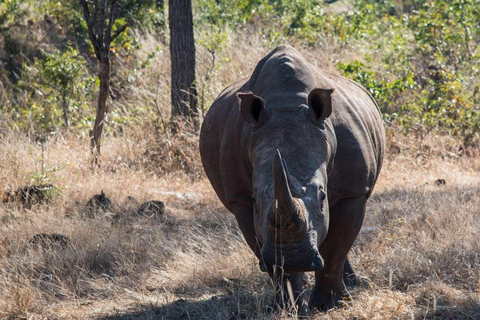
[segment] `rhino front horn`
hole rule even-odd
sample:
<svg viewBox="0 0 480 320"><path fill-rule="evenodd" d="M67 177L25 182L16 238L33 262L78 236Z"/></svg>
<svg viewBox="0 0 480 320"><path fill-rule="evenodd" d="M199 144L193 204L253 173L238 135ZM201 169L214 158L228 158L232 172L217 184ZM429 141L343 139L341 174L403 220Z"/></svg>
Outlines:
<svg viewBox="0 0 480 320"><path fill-rule="evenodd" d="M304 215L304 209L292 195L290 188L288 170L287 172L285 162L281 155L279 150L276 150L273 163L274 197L275 200L273 209L270 214L270 225L280 231L281 237L276 239L277 242L292 242L300 240L305 234L307 226Z"/></svg>
<svg viewBox="0 0 480 320"><path fill-rule="evenodd" d="M295 205L293 197L290 190L289 185L288 177L280 151L277 149L274 157L273 166L274 188L274 198L278 207L276 208L277 212L279 208L281 212L288 213L289 210L291 215L295 210Z"/></svg>

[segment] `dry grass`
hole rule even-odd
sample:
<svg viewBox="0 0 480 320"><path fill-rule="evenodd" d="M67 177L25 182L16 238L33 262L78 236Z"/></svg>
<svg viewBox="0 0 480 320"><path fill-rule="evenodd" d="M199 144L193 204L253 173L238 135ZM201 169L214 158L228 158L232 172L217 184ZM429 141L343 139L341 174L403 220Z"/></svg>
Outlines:
<svg viewBox="0 0 480 320"><path fill-rule="evenodd" d="M198 156L196 135L165 136L163 120L168 119L169 53L164 47L151 62L151 67L141 70L131 84L115 82L124 86L113 103L117 113L135 116L140 123L137 127L108 129L102 149L102 169L91 169L88 138L67 133L50 136L44 147L42 178L42 147L35 140L10 132L0 118L0 192L16 189L37 182L53 183L60 188L48 204L38 204L27 210L16 203L0 203L0 318L15 319L23 318L76 319L91 318L114 319L288 319L289 313L272 313L273 294L269 279L258 269L258 263L244 242L233 217L222 206L202 172ZM480 156L475 149L462 150L454 139L429 136L421 143L416 138L397 135L394 127L388 134L389 152L378 185L368 205L364 228L351 252L351 260L360 278L360 285L352 292L354 299L347 307L316 315L313 319L480 319L480 208ZM269 51L260 34L247 28L238 35L230 34L230 43L219 53L213 82L204 83L207 105L227 85L250 74L258 60ZM319 44L318 49L299 49L310 62L332 71L339 56L355 56L355 51L335 44ZM114 208L91 219L82 214L82 206L102 190L113 201ZM163 200L166 205L166 215L155 218L135 215L135 205L126 197L134 197L139 203L149 200ZM71 238L70 246L41 248L30 245L30 239L37 233L61 233ZM158 47L157 39L139 34L143 45L135 60L142 61ZM210 66L210 54L198 47L198 73L201 78ZM140 108L156 110L157 117L153 119ZM438 179L446 180L444 187L433 184Z"/></svg>
<svg viewBox="0 0 480 320"><path fill-rule="evenodd" d="M183 174L160 175L148 165L142 170L137 154L145 154L148 145L140 146L128 138L109 138L104 141L102 169L92 170L89 163L88 142L81 138L61 136L50 138L44 148L44 169L46 180L58 186L60 191L48 204L38 204L27 210L16 203L5 203L0 206L0 316L13 319L25 317L131 319L283 319L291 316L271 312L273 294L268 278L259 271L257 262L245 244L233 218L221 205L205 177L194 180ZM376 191L369 202L364 228L351 252L351 260L361 280L359 287L353 290L354 301L345 308L314 316L320 319L340 319L349 318L372 319L399 318L474 319L480 317L480 248L479 231L480 185L479 158L463 157L443 157L436 138L422 148L429 150L429 154L404 148L399 154L389 154ZM31 177L41 170L41 146L26 138L7 136L1 141L3 152L0 156L1 185L14 189L32 183ZM167 214L158 218L139 217L134 214L126 196L134 196L139 202L155 199L166 202ZM113 210L88 219L81 214L81 206L103 189L114 205ZM37 233L62 233L71 239L71 246L42 248L30 246L28 241ZM445 179L446 186L435 186L434 181L440 178ZM188 149L191 143L183 144L175 140L177 147ZM403 137L395 137L397 143L406 143Z"/></svg>

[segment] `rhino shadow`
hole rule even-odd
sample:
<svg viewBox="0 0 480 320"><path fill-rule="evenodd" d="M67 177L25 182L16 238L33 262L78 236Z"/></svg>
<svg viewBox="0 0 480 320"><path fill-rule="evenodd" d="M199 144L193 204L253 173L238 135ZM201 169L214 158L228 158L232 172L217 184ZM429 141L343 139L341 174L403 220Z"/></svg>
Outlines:
<svg viewBox="0 0 480 320"><path fill-rule="evenodd" d="M230 320L239 319L249 319L261 317L266 314L272 313L272 308L264 305L266 301L258 300L264 298L261 296L256 296L246 293L240 295L228 294L213 296L212 298L203 300L190 300L180 299L162 306L142 305L136 310L98 318L96 319L103 320L162 319L176 319L180 320L203 319L226 319Z"/></svg>
<svg viewBox="0 0 480 320"><path fill-rule="evenodd" d="M435 311L431 310L426 312L424 311L416 314L415 319L439 320L444 319L467 320L480 319L480 301L470 301L469 305L460 307L454 306L437 306L437 309Z"/></svg>
<svg viewBox="0 0 480 320"><path fill-rule="evenodd" d="M265 316L274 318L274 310L271 306L272 301L260 301L258 296L248 295L239 296L235 294L213 296L212 298L199 301L195 301L180 299L168 304L160 306L146 305L141 305L137 310L96 318L99 320L121 320L152 319L167 320L171 319L186 320L190 320L225 319L229 320L242 319L263 319ZM415 308L414 319L434 319L438 320L447 319L480 319L480 301L471 301L468 305L458 306L447 306L439 305L435 311L426 309L426 307L422 306ZM267 306L263 304L267 302Z"/></svg>

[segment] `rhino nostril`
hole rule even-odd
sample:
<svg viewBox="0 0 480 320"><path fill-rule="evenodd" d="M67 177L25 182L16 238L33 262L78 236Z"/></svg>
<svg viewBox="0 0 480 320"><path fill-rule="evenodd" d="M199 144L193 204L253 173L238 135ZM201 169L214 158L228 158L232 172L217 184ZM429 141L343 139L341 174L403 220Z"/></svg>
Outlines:
<svg viewBox="0 0 480 320"><path fill-rule="evenodd" d="M322 270L324 266L324 262L320 255L317 253L315 253L313 257L312 264L311 263L312 268L316 271L320 271Z"/></svg>

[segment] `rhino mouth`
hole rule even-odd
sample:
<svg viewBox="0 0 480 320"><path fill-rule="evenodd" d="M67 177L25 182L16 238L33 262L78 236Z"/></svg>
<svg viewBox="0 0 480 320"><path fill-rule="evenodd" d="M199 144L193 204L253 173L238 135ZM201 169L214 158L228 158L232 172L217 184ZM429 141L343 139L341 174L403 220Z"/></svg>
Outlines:
<svg viewBox="0 0 480 320"><path fill-rule="evenodd" d="M259 264L262 271L267 272L271 272L276 268L281 268L285 272L295 272L318 271L322 270L324 266L324 262L316 246L312 242L310 237L305 237L302 241L293 243L272 243L268 241L262 246L261 257Z"/></svg>

